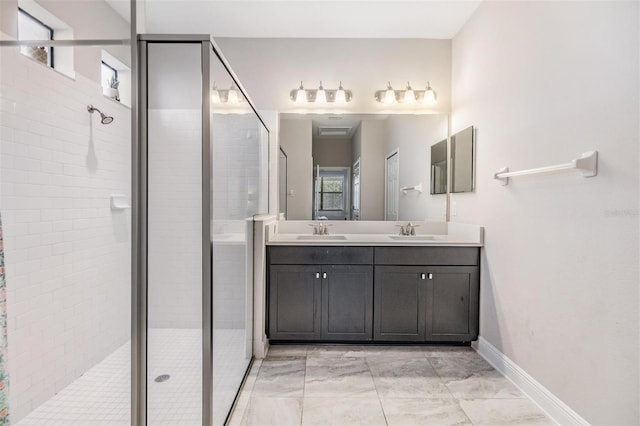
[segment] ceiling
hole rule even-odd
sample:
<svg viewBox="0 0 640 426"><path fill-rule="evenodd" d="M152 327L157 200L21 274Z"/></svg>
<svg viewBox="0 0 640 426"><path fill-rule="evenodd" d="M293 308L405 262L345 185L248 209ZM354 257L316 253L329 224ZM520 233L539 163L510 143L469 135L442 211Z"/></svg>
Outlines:
<svg viewBox="0 0 640 426"><path fill-rule="evenodd" d="M279 118L288 120L307 119L311 118L312 124L312 137L314 140L327 139L351 139L357 130L360 124L363 119L374 120L385 120L389 116L386 114L309 114L287 113L282 113ZM321 134L321 130L329 132L329 134ZM331 134L332 130L336 130L335 134ZM340 130L344 130L344 134L340 134Z"/></svg>
<svg viewBox="0 0 640 426"><path fill-rule="evenodd" d="M272 38L414 38L451 39L467 21L479 5L481 0L400 0L394 1L382 0L162 0L138 0L141 9L145 10L147 33L173 33L210 34L215 37ZM120 13L128 19L128 14L122 0L106 0Z"/></svg>

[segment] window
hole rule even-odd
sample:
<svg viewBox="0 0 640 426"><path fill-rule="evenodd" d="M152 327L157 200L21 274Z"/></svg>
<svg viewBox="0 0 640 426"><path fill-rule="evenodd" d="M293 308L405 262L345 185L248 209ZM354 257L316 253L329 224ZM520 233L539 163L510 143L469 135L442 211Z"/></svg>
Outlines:
<svg viewBox="0 0 640 426"><path fill-rule="evenodd" d="M101 72L102 84L104 88L110 88L110 81L114 80L118 81L118 73L117 69L107 63L103 60L101 63Z"/></svg>
<svg viewBox="0 0 640 426"><path fill-rule="evenodd" d="M53 29L19 7L18 14L18 40L54 40L54 33ZM32 58L52 68L54 67L54 51L53 47L47 46L23 46L20 50L23 54Z"/></svg>
<svg viewBox="0 0 640 426"><path fill-rule="evenodd" d="M344 191L345 183L344 176L321 176L320 195L320 210L327 211L333 211L344 210Z"/></svg>

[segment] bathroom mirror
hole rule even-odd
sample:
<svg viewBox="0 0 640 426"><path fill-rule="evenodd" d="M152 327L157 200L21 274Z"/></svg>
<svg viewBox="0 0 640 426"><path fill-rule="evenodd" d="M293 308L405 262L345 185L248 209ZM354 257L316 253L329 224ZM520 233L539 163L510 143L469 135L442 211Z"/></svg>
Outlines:
<svg viewBox="0 0 640 426"><path fill-rule="evenodd" d="M432 195L439 194L446 194L447 190L447 176L448 172L447 165L447 140L445 139L431 146L430 150L431 154L431 179L430 192Z"/></svg>
<svg viewBox="0 0 640 426"><path fill-rule="evenodd" d="M287 204L287 156L284 150L280 146L279 150L278 171L278 182L279 204L279 213L286 218Z"/></svg>
<svg viewBox="0 0 640 426"><path fill-rule="evenodd" d="M451 155L452 159L451 164L452 169L451 172L452 179L451 192L455 193L468 192L473 192L475 184L474 155L474 128L471 126L451 136Z"/></svg>
<svg viewBox="0 0 640 426"><path fill-rule="evenodd" d="M293 220L398 220L403 221L446 220L446 197L431 195L431 146L444 140L444 153L446 163L446 141L448 134L448 116L440 114L306 114L284 113L280 116L279 141L287 156L287 182L286 218ZM443 187L440 180L436 186Z"/></svg>

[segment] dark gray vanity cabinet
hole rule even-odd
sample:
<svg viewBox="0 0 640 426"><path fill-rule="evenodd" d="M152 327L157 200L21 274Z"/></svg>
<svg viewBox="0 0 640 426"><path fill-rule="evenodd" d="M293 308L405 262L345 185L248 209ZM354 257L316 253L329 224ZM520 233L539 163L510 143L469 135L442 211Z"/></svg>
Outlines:
<svg viewBox="0 0 640 426"><path fill-rule="evenodd" d="M295 340L364 341L372 340L373 290L373 247L307 247L273 246L269 248L269 269L268 335L271 340Z"/></svg>
<svg viewBox="0 0 640 426"><path fill-rule="evenodd" d="M421 267L411 266L375 266L374 293L374 339L380 341L424 341L426 336L425 320L426 316L426 288L424 283L425 269Z"/></svg>
<svg viewBox="0 0 640 426"><path fill-rule="evenodd" d="M268 288L268 337L276 341L307 341L452 342L469 342L477 339L479 314L479 247L433 247L399 246L395 247L309 246L270 246L268 252L269 277Z"/></svg>
<svg viewBox="0 0 640 426"><path fill-rule="evenodd" d="M293 340L318 340L321 335L321 274L319 268L309 265L272 265L270 269L269 308L269 322L272 339Z"/></svg>
<svg viewBox="0 0 640 426"><path fill-rule="evenodd" d="M349 340L366 341L372 339L373 303L373 267L369 265L322 265L322 293L321 338L327 340Z"/></svg>
<svg viewBox="0 0 640 426"><path fill-rule="evenodd" d="M426 283L426 297L427 303L426 316L426 341L462 341L469 342L477 339L478 335L479 277L478 267L464 266L429 267Z"/></svg>
<svg viewBox="0 0 640 426"><path fill-rule="evenodd" d="M470 342L477 339L478 333L479 279L479 248L471 247L377 247L375 252L374 313L374 340L382 341Z"/></svg>

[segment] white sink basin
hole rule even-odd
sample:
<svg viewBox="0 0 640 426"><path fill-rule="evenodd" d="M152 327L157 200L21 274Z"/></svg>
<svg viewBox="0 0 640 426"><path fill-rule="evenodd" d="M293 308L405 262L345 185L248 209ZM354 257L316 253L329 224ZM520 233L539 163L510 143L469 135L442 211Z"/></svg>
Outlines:
<svg viewBox="0 0 640 426"><path fill-rule="evenodd" d="M299 235L298 237L297 235L297 240L318 240L329 241L333 240L334 241L344 240L348 239L345 236L341 235Z"/></svg>
<svg viewBox="0 0 640 426"><path fill-rule="evenodd" d="M395 236L390 236L388 237L394 240L407 241L429 241L436 240L436 237L431 235L421 235L409 236L393 235Z"/></svg>

